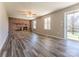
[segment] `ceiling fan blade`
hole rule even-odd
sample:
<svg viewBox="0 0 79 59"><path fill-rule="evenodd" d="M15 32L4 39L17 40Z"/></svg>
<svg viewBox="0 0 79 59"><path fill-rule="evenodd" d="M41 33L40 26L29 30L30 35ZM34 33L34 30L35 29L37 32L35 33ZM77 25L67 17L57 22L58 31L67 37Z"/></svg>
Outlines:
<svg viewBox="0 0 79 59"><path fill-rule="evenodd" d="M31 14L34 15L38 15L36 14Z"/></svg>

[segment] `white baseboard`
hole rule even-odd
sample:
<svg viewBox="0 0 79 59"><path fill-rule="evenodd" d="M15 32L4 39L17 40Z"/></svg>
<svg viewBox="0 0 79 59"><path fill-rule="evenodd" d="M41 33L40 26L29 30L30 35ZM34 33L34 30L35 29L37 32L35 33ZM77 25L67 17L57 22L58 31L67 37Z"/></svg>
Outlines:
<svg viewBox="0 0 79 59"><path fill-rule="evenodd" d="M33 32L41 35L42 35L53 38L60 39L65 39L63 38L62 38L55 36L48 35L41 33L35 31Z"/></svg>

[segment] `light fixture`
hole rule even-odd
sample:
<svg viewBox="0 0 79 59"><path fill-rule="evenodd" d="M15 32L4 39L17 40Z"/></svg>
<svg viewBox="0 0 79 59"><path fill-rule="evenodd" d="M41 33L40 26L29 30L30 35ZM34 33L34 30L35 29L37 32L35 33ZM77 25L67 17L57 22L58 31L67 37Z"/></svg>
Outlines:
<svg viewBox="0 0 79 59"><path fill-rule="evenodd" d="M33 18L37 16L38 15L34 13L30 10L18 10L20 14L24 15L29 18Z"/></svg>

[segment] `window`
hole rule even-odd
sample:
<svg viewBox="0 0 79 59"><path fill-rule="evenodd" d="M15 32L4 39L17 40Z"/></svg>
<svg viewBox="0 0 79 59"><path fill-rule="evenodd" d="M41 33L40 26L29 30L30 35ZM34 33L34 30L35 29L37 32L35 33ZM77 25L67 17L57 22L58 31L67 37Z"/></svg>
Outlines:
<svg viewBox="0 0 79 59"><path fill-rule="evenodd" d="M73 12L75 13L67 14L67 23L68 21L67 26L68 31L73 32L78 32L79 30L79 12Z"/></svg>
<svg viewBox="0 0 79 59"><path fill-rule="evenodd" d="M49 30L51 29L51 21L50 17L48 17L44 19L44 29Z"/></svg>
<svg viewBox="0 0 79 59"><path fill-rule="evenodd" d="M33 24L33 29L36 29L36 21L34 19Z"/></svg>
<svg viewBox="0 0 79 59"><path fill-rule="evenodd" d="M66 21L67 26L66 24L67 27L66 28L67 32L66 30L67 35L67 39L69 39L78 40L79 42L79 11L75 11L74 13L74 10L71 14L71 12L66 15L67 19L66 17L67 23Z"/></svg>

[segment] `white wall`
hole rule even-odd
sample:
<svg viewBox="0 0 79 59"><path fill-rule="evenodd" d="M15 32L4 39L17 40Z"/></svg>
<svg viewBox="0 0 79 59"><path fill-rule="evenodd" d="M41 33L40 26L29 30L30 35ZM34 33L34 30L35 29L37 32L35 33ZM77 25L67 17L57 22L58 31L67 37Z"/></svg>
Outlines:
<svg viewBox="0 0 79 59"><path fill-rule="evenodd" d="M4 3L0 3L0 51L2 47L5 42L8 35L8 19L5 8L3 4Z"/></svg>

